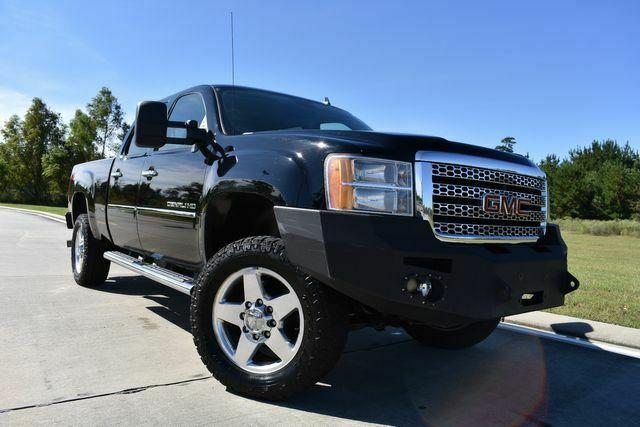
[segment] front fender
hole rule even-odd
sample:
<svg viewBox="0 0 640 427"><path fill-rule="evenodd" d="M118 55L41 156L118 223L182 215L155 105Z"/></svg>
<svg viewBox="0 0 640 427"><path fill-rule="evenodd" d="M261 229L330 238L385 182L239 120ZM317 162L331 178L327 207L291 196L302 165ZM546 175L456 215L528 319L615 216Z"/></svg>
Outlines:
<svg viewBox="0 0 640 427"><path fill-rule="evenodd" d="M289 153L269 151L247 150L235 154L217 162L208 170L205 182L204 204L212 202L231 193L249 193L266 198L275 206L297 206L308 203L307 178L308 174L305 163Z"/></svg>

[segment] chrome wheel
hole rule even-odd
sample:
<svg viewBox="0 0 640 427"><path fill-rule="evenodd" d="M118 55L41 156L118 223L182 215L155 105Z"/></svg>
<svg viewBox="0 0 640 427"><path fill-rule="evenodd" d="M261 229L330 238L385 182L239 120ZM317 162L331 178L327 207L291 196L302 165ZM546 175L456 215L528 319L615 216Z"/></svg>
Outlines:
<svg viewBox="0 0 640 427"><path fill-rule="evenodd" d="M268 269L260 267L249 267L240 270L230 275L221 285L216 294L213 305L212 318L214 333L219 346L230 361L243 370L254 373L271 373L283 368L295 357L301 345L304 331L304 319L301 305L297 295L289 283L280 275Z"/></svg>
<svg viewBox="0 0 640 427"><path fill-rule="evenodd" d="M76 274L80 274L82 270L82 262L84 254L85 248L85 241L84 236L81 230L78 230L76 233L74 245L74 270Z"/></svg>

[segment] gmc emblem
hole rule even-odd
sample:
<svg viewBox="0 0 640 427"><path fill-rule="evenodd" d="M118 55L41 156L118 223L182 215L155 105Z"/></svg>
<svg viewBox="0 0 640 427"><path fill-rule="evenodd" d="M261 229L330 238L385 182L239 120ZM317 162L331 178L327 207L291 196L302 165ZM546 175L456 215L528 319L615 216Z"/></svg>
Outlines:
<svg viewBox="0 0 640 427"><path fill-rule="evenodd" d="M532 205L529 200L510 196L495 194L485 194L483 197L483 209L486 213L499 214L499 213L506 214L514 214L520 216L525 216L528 212L522 209L526 206Z"/></svg>

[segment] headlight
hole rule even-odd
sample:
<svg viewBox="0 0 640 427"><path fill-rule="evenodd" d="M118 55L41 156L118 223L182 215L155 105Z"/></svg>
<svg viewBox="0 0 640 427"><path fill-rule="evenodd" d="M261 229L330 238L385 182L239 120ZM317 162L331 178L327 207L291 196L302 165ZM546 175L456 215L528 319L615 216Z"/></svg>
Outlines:
<svg viewBox="0 0 640 427"><path fill-rule="evenodd" d="M363 157L353 155L333 154L328 156L325 161L325 181L328 209L335 210L373 212L409 216L413 215L413 186L412 167L411 163Z"/></svg>

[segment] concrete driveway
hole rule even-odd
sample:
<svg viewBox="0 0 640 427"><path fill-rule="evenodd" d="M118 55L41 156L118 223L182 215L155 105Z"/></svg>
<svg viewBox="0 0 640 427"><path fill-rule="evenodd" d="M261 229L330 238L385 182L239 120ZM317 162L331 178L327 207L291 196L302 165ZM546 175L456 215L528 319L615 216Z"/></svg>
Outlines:
<svg viewBox="0 0 640 427"><path fill-rule="evenodd" d="M29 424L213 424L236 425L314 424L469 425L575 425L636 424L640 418L640 360L500 330L483 343L466 351L450 352L424 348L397 329L381 333L368 329L352 333L341 361L323 383L283 404L264 403L233 395L209 375L197 356L188 329L188 298L114 266L107 284L98 290L77 287L70 274L69 250L64 246L71 233L63 224L32 215L0 209L0 425Z"/></svg>

